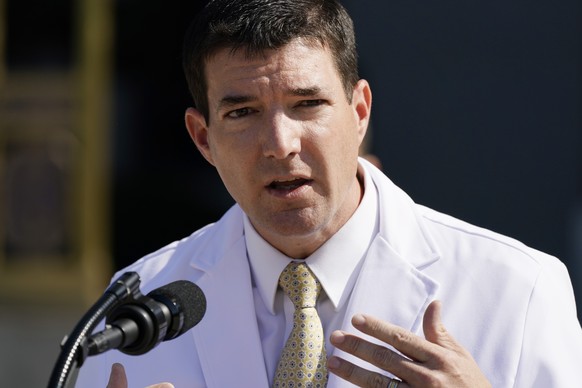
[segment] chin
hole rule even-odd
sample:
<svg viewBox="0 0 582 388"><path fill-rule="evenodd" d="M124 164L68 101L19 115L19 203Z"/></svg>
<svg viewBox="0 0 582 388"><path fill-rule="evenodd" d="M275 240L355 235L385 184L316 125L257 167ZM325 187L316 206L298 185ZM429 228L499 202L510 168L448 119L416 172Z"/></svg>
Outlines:
<svg viewBox="0 0 582 388"><path fill-rule="evenodd" d="M271 232L278 235L282 237L295 238L307 238L314 235L319 229L315 225L308 223L295 223L291 224L286 222L285 224L271 225L270 228Z"/></svg>

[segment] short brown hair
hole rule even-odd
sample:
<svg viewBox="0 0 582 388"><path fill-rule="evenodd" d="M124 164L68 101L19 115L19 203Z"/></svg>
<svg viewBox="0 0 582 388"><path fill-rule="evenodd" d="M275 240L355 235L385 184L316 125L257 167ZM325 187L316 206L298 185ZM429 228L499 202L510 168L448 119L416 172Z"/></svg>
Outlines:
<svg viewBox="0 0 582 388"><path fill-rule="evenodd" d="M205 68L206 61L221 48L229 48L233 50L244 49L250 56L259 54L267 50L280 48L298 38L317 43L330 49L349 102L354 86L358 80L357 55L353 22L344 7L337 0L212 0L194 20L186 33L183 49L183 68L195 106L208 121L209 113Z"/></svg>

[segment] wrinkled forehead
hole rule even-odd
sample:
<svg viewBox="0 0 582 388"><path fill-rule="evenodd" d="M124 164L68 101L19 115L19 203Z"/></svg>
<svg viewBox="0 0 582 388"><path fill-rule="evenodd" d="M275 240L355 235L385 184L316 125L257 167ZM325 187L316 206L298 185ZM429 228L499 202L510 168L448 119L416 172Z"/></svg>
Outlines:
<svg viewBox="0 0 582 388"><path fill-rule="evenodd" d="M246 43L236 44L226 44L217 46L204 57L204 74L207 81L208 79L208 70L209 66L218 55L227 54L232 58L241 56L248 61L261 60L265 60L277 52L282 50L286 47L296 44L302 45L308 48L321 51L321 55L329 55L329 46L323 42L315 38L303 37L299 37L285 43L271 47L257 47L251 44Z"/></svg>
<svg viewBox="0 0 582 388"><path fill-rule="evenodd" d="M300 41L294 41L278 49L270 49L257 53L250 53L241 49L237 50L230 48L225 48L217 52L207 63L205 71L208 87L210 82L218 82L224 84L224 81L265 76L271 77L286 76L293 76L298 83L302 78L309 79L325 77L329 79L335 76L341 79L329 50L319 45L307 45Z"/></svg>

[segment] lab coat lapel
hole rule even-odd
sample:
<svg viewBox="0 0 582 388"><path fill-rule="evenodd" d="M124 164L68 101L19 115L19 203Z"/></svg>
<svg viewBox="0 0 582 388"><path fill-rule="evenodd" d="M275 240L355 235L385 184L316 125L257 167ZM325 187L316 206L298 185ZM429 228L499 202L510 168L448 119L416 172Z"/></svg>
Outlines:
<svg viewBox="0 0 582 388"><path fill-rule="evenodd" d="M422 220L416 212L414 202L385 177L378 174L374 168L367 167L379 194L379 232L372 243L362 264L361 270L351 296L342 330L361 336L373 342L387 345L375 339L358 332L351 324L353 314L360 313L371 315L421 335L422 318L428 304L435 299L439 284L421 271L439 258L422 226ZM335 348L334 354L366 369L386 374L386 372ZM328 387L350 387L354 386L331 374Z"/></svg>
<svg viewBox="0 0 582 388"><path fill-rule="evenodd" d="M377 234L365 258L348 307L347 321L344 327L351 327L349 320L354 313L361 312L370 314L417 333L422 321L422 314L435 295L439 284L422 271L440 258L433 246L433 243L423 226L424 220L418 213L414 202L377 169L363 161L367 166L373 183L378 192L379 225Z"/></svg>
<svg viewBox="0 0 582 388"><path fill-rule="evenodd" d="M268 387L268 382L255 313L250 271L246 254L245 239L241 237L229 251L199 280L198 284L205 293L207 301L207 309L205 317L197 327L194 335L204 376L208 387L215 388L242 386L257 387Z"/></svg>
<svg viewBox="0 0 582 388"><path fill-rule="evenodd" d="M382 237L378 236L372 244L363 264L360 275L354 288L342 330L361 336L373 342L386 346L387 345L354 329L351 323L351 317L357 313L363 313L371 315L416 333L420 332L423 313L428 305L434 298L438 284L418 270L407 261L398 256ZM366 369L385 374L387 373L342 351L335 349L334 354ZM334 375L330 375L329 387L354 387Z"/></svg>
<svg viewBox="0 0 582 388"><path fill-rule="evenodd" d="M347 324L354 313L364 313L373 315L414 332L418 331L422 318L422 313L435 295L438 284L418 270L407 261L401 258L387 243L382 237L378 236L374 241L364 262L348 308ZM348 323L345 327L352 325Z"/></svg>

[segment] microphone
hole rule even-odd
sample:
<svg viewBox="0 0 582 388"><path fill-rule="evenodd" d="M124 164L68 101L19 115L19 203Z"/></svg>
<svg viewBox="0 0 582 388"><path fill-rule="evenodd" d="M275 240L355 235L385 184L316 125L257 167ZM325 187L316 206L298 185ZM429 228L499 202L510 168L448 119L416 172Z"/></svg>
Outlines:
<svg viewBox="0 0 582 388"><path fill-rule="evenodd" d="M180 280L154 290L145 296L140 296L114 309L107 315L106 324L106 329L91 336L88 341L88 355L94 355L99 354L111 349L117 349L126 354L133 355L145 354L163 341L174 339L186 332L199 323L206 311L206 299L201 289L192 282Z"/></svg>

